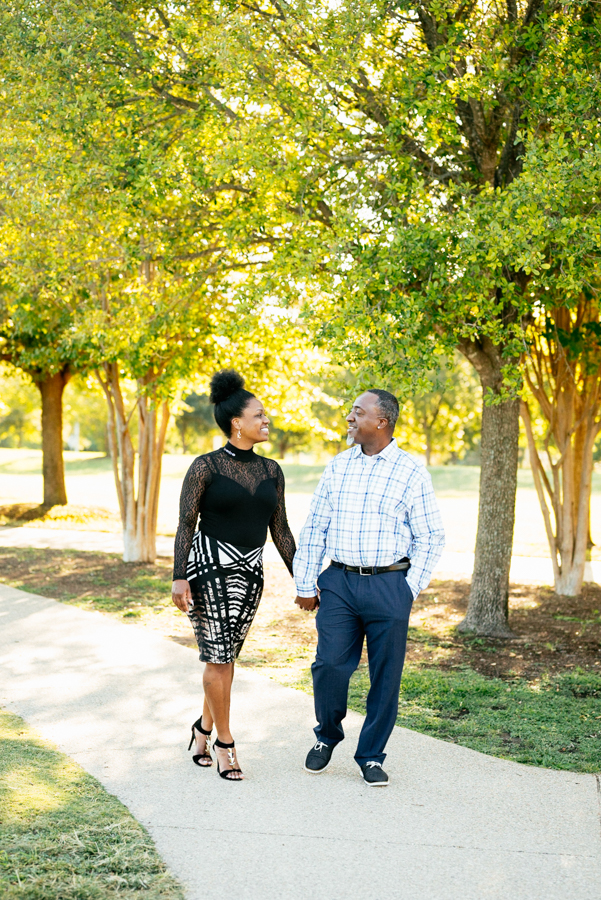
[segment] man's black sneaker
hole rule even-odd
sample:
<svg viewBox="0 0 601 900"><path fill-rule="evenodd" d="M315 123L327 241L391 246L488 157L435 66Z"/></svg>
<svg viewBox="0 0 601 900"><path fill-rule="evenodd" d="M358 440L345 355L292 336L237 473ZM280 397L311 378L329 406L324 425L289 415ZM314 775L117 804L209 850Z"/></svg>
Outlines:
<svg viewBox="0 0 601 900"><path fill-rule="evenodd" d="M377 762L371 761L360 767L364 781L370 786L387 786L389 782L388 774L383 769L381 764Z"/></svg>
<svg viewBox="0 0 601 900"><path fill-rule="evenodd" d="M318 740L307 755L304 767L306 771L314 774L318 774L324 771L330 763L331 758L335 745L328 745Z"/></svg>

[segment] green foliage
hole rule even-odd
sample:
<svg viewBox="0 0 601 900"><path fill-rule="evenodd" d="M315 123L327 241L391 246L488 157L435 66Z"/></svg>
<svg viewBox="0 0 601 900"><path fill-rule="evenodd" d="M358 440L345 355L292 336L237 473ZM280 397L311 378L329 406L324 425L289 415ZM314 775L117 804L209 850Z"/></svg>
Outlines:
<svg viewBox="0 0 601 900"><path fill-rule="evenodd" d="M453 366L443 361L438 371L428 375L431 385L430 390L420 390L405 399L395 434L403 449L425 455L427 466L431 465L433 453L441 462L456 462L466 458L472 463L477 460L481 421L481 389L477 378L468 363L456 353Z"/></svg>
<svg viewBox="0 0 601 900"><path fill-rule="evenodd" d="M154 89L165 80L165 68L177 69L180 55L163 23L151 9L127 3L119 11L99 0L85 6L68 0L33 8L27 3L14 3L5 13L4 66L9 75L6 101L25 89L26 103L19 104L18 120L32 127L27 139L13 142L15 160L20 162L33 145L38 183L42 175L43 198L36 183L26 211L10 206L23 242L23 261L11 259L9 270L13 282L30 271L41 238L47 245L58 218L47 213L58 206L65 218L51 261L61 287L67 277L70 285L69 313L75 304L76 318L53 323L55 339L66 333L79 363L86 359L91 366L116 363L139 385L139 390L160 398L172 398L177 381L214 362L213 335L219 332L220 319L233 313L227 294L227 277L247 264L246 251L253 242L244 208L250 194L222 153L229 117L210 98L181 105L166 88ZM45 200L35 231L24 226L31 207L39 206ZM6 176L6 194L12 198L17 177L14 163L12 180ZM212 64L209 58L196 77L202 82ZM4 316L14 322L13 307L25 308L20 298ZM38 305L45 315L50 307L45 299Z"/></svg>
<svg viewBox="0 0 601 900"><path fill-rule="evenodd" d="M23 377L17 373L12 374L0 367L0 447L40 447L40 437L39 395L36 389Z"/></svg>
<svg viewBox="0 0 601 900"><path fill-rule="evenodd" d="M293 212L272 245L274 267L259 280L259 289L300 294L307 301L321 336L338 360L357 369L364 385L373 379L409 394L426 383L439 355L457 344L472 362L481 354L503 372L507 391L521 386L517 363L524 349L523 325L552 290L554 301L569 302L594 275L600 249L596 202L598 177L598 33L590 2L576 3L567 8L551 0L505 7L466 6L449 0L433 5L353 2L334 5L308 1L284 7L261 4L225 13L231 62L227 75L249 102L245 124L253 129L253 153L261 151L274 176L281 174L280 206ZM479 359L479 370L486 381L486 359Z"/></svg>
<svg viewBox="0 0 601 900"><path fill-rule="evenodd" d="M209 398L206 394L191 393L184 396L175 420L176 427L181 441L182 453L188 453L193 451L200 452L200 447L205 453L209 449L206 439L218 432Z"/></svg>
<svg viewBox="0 0 601 900"><path fill-rule="evenodd" d="M432 6L361 1L215 6L202 0L169 4L15 0L2 9L0 156L0 351L19 364L46 369L65 364L83 370L110 363L153 398L174 400L183 381L200 394L213 367L233 363L244 370L271 410L278 433L298 442L316 431L333 444L341 439L341 417L333 393L315 383L316 356L306 336L309 326L343 368L357 371L357 388L377 381L406 397L417 419L429 419L442 358L458 345L464 353L493 347L509 391L521 386L517 362L528 348L529 329L547 321L546 306L574 303L581 290L597 291L599 250L598 36L590 2L562 6L553 0L492 8L442 1ZM594 328L579 327L562 339L573 355L599 351ZM451 413L445 434L458 434ZM295 309L303 304L307 315L298 320Z"/></svg>
<svg viewBox="0 0 601 900"><path fill-rule="evenodd" d="M308 428L334 440L338 435L312 414L311 404L333 402L307 377L315 373L317 360L302 327L273 315L267 296L246 305L238 297L249 272L266 258L281 214L273 194L273 178L253 164L252 133L236 110L241 101L235 95L228 106L223 75L223 15L204 2L171 4L168 11L149 4L122 3L118 9L99 0L83 5L75 0L38 4L17 0L2 13L6 118L4 139L9 151L4 173L4 194L8 208L7 238L17 231L21 249L5 269L11 305L4 318L14 324L16 311L30 322L30 283L49 292L49 279L69 316L52 324L55 344L68 339L68 358L81 369L111 366L136 383L138 394L174 401L183 382L201 393L211 369L234 362L275 412L276 428L289 432ZM39 308L48 316L52 306L44 296ZM21 178L24 160L28 160L27 178Z"/></svg>
<svg viewBox="0 0 601 900"><path fill-rule="evenodd" d="M107 432L107 413L105 399L95 378L90 375L86 377L77 375L70 380L66 388L63 401L63 433L66 441L74 429L78 425L80 429L80 442L79 447L74 449L108 453Z"/></svg>

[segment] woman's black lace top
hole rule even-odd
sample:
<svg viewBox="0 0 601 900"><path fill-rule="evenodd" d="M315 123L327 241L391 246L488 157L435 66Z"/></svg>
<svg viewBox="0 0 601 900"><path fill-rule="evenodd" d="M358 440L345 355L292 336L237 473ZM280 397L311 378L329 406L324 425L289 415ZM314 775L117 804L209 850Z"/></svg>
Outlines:
<svg viewBox="0 0 601 900"><path fill-rule="evenodd" d="M175 540L173 579L186 579L187 562L195 531L199 528L209 537L251 549L265 545L268 526L274 543L291 574L293 558L296 550L295 542L287 520L284 494L285 482L282 470L274 460L259 456L252 450L240 450L228 442L226 446L195 459L185 477L181 491L179 524Z"/></svg>

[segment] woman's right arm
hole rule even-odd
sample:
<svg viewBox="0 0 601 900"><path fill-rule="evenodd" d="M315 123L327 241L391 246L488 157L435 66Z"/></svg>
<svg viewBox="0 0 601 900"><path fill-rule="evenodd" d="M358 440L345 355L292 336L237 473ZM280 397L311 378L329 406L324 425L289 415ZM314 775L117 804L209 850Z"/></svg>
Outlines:
<svg viewBox="0 0 601 900"><path fill-rule="evenodd" d="M179 522L174 544L174 563L172 593L173 602L182 612L187 612L191 601L191 594L189 584L187 580L187 563L200 511L201 499L210 480L210 474L208 466L203 457L198 457L189 468L184 480L180 497L180 505Z"/></svg>

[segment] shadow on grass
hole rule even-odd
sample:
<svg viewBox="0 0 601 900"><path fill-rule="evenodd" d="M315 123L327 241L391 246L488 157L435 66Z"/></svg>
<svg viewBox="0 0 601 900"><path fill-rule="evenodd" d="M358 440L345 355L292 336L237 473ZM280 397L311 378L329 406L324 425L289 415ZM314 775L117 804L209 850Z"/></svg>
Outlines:
<svg viewBox="0 0 601 900"><path fill-rule="evenodd" d="M68 504L49 506L43 504L27 503L14 503L0 506L0 525L6 525L16 527L31 524L38 526L61 528L82 528L86 530L92 526L101 530L107 530L114 531L121 528L121 523L119 515L113 511L98 507L85 507Z"/></svg>
<svg viewBox="0 0 601 900"><path fill-rule="evenodd" d="M15 503L12 504L0 506L0 520L6 520L6 523L18 525L38 520L43 520L53 507L41 504L29 503Z"/></svg>
<svg viewBox="0 0 601 900"><path fill-rule="evenodd" d="M4 900L102 900L113 896L130 900L143 897L147 900L183 900L183 892L160 859L148 834L121 803L68 758L37 737L21 719L0 709L0 894Z"/></svg>

